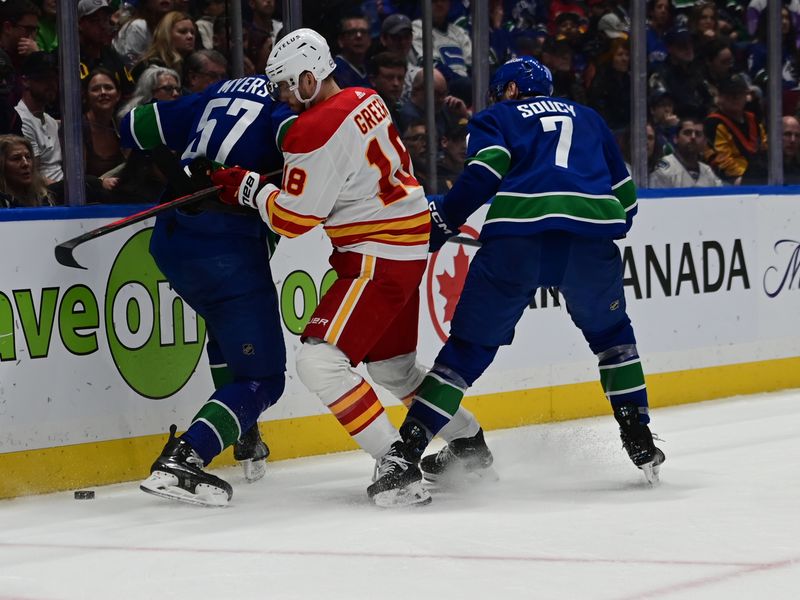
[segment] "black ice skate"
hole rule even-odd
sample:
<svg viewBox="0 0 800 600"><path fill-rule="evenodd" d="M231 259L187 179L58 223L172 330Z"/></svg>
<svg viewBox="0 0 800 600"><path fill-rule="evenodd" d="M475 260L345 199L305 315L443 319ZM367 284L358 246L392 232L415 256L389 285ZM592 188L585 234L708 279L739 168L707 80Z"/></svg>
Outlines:
<svg viewBox="0 0 800 600"><path fill-rule="evenodd" d="M378 461L376 479L367 489L368 495L376 505L385 508L413 505L422 505L430 503L432 499L430 493L422 487L422 475L417 464L423 449L427 442L424 432L417 426L407 424L400 428L403 441L395 442L387 453Z"/></svg>
<svg viewBox="0 0 800 600"><path fill-rule="evenodd" d="M261 437L257 422L247 431L242 436L234 445L233 451L235 460L239 461L243 469L245 479L250 483L257 481L263 477L266 472L266 460L271 452Z"/></svg>
<svg viewBox="0 0 800 600"><path fill-rule="evenodd" d="M651 484L658 483L660 466L665 460L665 455L654 443L652 434L648 426L639 422L639 416L638 407L634 405L625 405L614 409L614 415L620 427L620 434L624 447L633 463L642 470L647 480Z"/></svg>
<svg viewBox="0 0 800 600"><path fill-rule="evenodd" d="M151 476L140 484L140 490L161 497L204 506L226 506L232 495L232 488L226 481L203 471L203 461L186 441L175 437L177 426L171 425L169 439L162 452L151 467Z"/></svg>
<svg viewBox="0 0 800 600"><path fill-rule="evenodd" d="M483 430L479 429L478 433L474 437L456 439L452 441L437 453L423 457L420 463L420 468L426 480L442 484L448 482L456 483L464 477L484 479L488 481L495 481L499 478L492 466L493 462L493 455L485 443Z"/></svg>

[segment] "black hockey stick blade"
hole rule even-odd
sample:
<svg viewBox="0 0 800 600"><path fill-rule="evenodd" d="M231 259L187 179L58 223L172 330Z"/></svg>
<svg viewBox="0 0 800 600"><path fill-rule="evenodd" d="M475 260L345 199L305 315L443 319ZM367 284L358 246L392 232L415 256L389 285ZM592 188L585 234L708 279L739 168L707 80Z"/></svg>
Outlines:
<svg viewBox="0 0 800 600"><path fill-rule="evenodd" d="M482 243L476 239L461 235L456 236L452 237L447 240L449 242L467 246L476 247L481 247Z"/></svg>
<svg viewBox="0 0 800 600"><path fill-rule="evenodd" d="M219 190L220 186L212 186L198 191L192 194L180 197L165 203L157 205L87 232L74 238L59 244L55 248L55 257L59 264L70 267L81 269L86 269L77 262L73 255L74 249L84 243L120 229L132 224L140 222L164 212L195 203L215 196Z"/></svg>

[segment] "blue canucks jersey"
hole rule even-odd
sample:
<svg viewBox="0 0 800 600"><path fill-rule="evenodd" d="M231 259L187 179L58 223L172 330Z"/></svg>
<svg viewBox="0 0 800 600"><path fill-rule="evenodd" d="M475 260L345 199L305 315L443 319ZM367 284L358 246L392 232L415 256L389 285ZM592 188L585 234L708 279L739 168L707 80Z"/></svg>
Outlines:
<svg viewBox="0 0 800 600"><path fill-rule="evenodd" d="M468 126L467 164L464 173L444 199L444 212L453 224L463 223L471 212L494 196L480 236L525 235L553 229L593 236L622 237L627 231L637 206L635 188L614 138L602 118L592 109L565 99L540 97L500 102L475 115Z"/></svg>
<svg viewBox="0 0 800 600"><path fill-rule="evenodd" d="M285 104L274 102L269 96L267 77L260 75L225 81L212 85L203 92L182 97L172 101L159 102L138 107L125 116L121 125L122 145L147 150L161 144L181 153L181 164L187 166L194 157L204 156L215 162L230 166L236 165L265 174L279 171L283 163L279 142L296 116Z"/></svg>

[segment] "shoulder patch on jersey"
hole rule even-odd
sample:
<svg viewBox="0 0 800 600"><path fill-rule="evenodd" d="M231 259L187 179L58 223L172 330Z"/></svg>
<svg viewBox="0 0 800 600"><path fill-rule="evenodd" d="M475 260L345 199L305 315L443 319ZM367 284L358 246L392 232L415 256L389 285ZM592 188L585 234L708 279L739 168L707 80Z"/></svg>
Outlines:
<svg viewBox="0 0 800 600"><path fill-rule="evenodd" d="M667 169L669 166L669 162L663 159L660 159L654 168L659 169Z"/></svg>
<svg viewBox="0 0 800 600"><path fill-rule="evenodd" d="M283 141L282 149L286 152L298 154L311 152L323 146L339 128L352 111L369 97L377 93L373 90L362 88L346 88L338 94L300 114L289 129Z"/></svg>
<svg viewBox="0 0 800 600"><path fill-rule="evenodd" d="M130 114L130 126L133 137L139 148L147 150L164 143L164 136L159 117L157 103L151 103L133 109Z"/></svg>

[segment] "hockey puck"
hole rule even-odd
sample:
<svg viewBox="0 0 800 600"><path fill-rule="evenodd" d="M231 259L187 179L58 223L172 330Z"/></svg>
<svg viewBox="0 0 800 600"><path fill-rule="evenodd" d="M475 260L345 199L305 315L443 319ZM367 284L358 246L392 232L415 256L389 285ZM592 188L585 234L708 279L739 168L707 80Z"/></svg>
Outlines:
<svg viewBox="0 0 800 600"><path fill-rule="evenodd" d="M78 500L91 499L95 499L95 492L92 490L79 490L74 492L74 499Z"/></svg>

